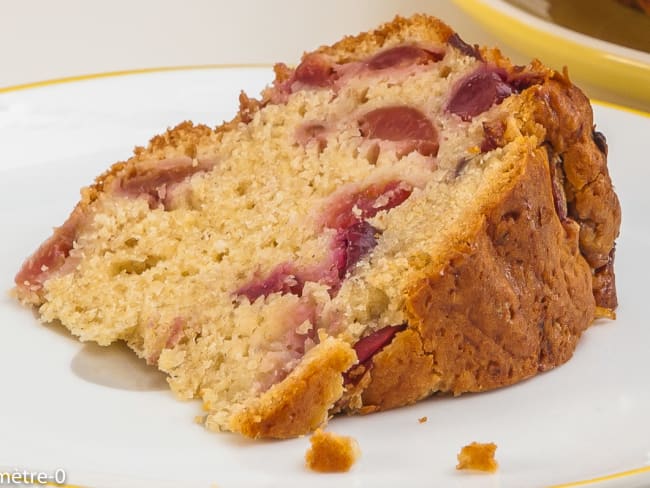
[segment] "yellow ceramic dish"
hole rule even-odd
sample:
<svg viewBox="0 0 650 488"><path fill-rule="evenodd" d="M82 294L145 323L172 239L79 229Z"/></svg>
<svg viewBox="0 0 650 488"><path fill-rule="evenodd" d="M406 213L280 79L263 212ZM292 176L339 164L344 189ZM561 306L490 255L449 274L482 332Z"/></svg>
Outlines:
<svg viewBox="0 0 650 488"><path fill-rule="evenodd" d="M568 64L572 77L620 95L640 101L640 107L650 107L650 54L621 46L585 35L560 26L531 14L502 0L454 0L459 6L507 44L529 56L537 57L547 64L559 70Z"/></svg>

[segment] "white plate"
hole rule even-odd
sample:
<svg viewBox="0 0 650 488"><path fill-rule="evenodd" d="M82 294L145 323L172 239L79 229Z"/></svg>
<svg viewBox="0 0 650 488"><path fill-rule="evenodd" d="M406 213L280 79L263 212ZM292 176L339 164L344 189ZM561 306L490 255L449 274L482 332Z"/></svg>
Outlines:
<svg viewBox="0 0 650 488"><path fill-rule="evenodd" d="M308 438L277 442L251 442L232 435L211 433L192 422L200 403L177 401L155 374L117 346L104 350L77 342L60 327L41 326L32 314L3 294L0 303L0 328L2 391L0 418L0 471L29 469L53 474L58 467L67 470L68 483L97 487L183 486L194 487L283 486L287 487L382 486L520 487L567 483L636 470L601 481L601 486L639 486L650 483L650 327L648 323L648 291L650 235L650 166L647 161L650 118L596 105L596 122L609 139L611 172L623 204L623 227L617 253L617 277L620 301L617 322L599 321L585 334L572 360L566 365L515 386L488 393L451 398L434 398L408 408L362 417L336 418L328 429L357 438L364 454L349 474L317 476L302 466ZM0 221L3 227L0 288L8 290L23 259L65 218L77 200L78 190L114 161L128 157L133 146L185 119L214 125L234 115L239 89L255 94L272 78L270 68L228 68L205 70L185 70L100 78L0 93ZM496 441L500 470L494 475L471 474L455 471L457 451L471 441Z"/></svg>

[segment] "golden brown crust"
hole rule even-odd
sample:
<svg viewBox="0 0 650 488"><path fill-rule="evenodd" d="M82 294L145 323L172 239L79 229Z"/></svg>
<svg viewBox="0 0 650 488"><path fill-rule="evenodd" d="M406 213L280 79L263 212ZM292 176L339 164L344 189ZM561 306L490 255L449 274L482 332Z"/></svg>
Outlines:
<svg viewBox="0 0 650 488"><path fill-rule="evenodd" d="M614 309L617 305L613 264L614 244L620 230L621 218L620 204L612 184L607 168L606 149L601 148L595 139L603 136L594 132L592 109L586 96L576 87L571 84L566 74L557 73L553 79L531 91L525 108L532 114L530 119L545 128L546 140L561 158L569 216L580 225L580 250L598 278L594 280L594 292L599 306Z"/></svg>
<svg viewBox="0 0 650 488"><path fill-rule="evenodd" d="M368 407L376 407L372 410L384 410L413 403L427 396L435 390L440 378L435 370L432 356L425 353L420 335L414 330L406 330L396 336L391 345L378 353L373 359L372 369L368 373L372 380L364 390L362 396L363 404L368 412Z"/></svg>
<svg viewBox="0 0 650 488"><path fill-rule="evenodd" d="M614 260L615 248L612 248L609 260L607 264L595 270L593 277L593 288L595 300L598 307L609 310L609 313L605 312L605 314L610 316L615 315L613 311L617 308L618 302L616 292L614 265Z"/></svg>
<svg viewBox="0 0 650 488"><path fill-rule="evenodd" d="M599 150L593 139L593 116L591 107L587 98L579 89L571 84L567 77L558 75L552 80L533 90L534 98L531 102L534 120L545 128L547 140L551 143L555 151L562 157L570 216L580 223L580 245L582 253L593 268L597 268L607 265L614 241L618 235L621 219L620 205L612 186L607 167L606 155Z"/></svg>
<svg viewBox="0 0 650 488"><path fill-rule="evenodd" d="M364 405L373 405L383 409L410 403L435 391L457 393L482 391L512 384L563 363L569 359L581 334L593 320L595 311L590 269L578 249L577 225L569 221L562 223L555 212L547 154L540 148L531 153L522 153L523 162L511 188L486 212L484 220L476 223L475 233L462 248L452 250L447 266L442 270L433 270L426 279L414 285L407 298L409 329L399 334L376 358L370 373L372 380L364 395ZM422 376L416 379L410 376L418 373Z"/></svg>
<svg viewBox="0 0 650 488"><path fill-rule="evenodd" d="M297 368L282 382L274 386L232 417L230 425L232 430L252 438L290 438L310 432L327 423L328 413L343 393L343 379L342 374L356 362L356 355L351 347L346 342L336 339L328 338L309 352Z"/></svg>
<svg viewBox="0 0 650 488"><path fill-rule="evenodd" d="M436 18L422 14L417 14L408 18L396 16L392 22L387 23L372 31L353 36L348 36L331 46L322 46L316 52L332 56L339 62L347 62L360 59L381 48L388 43L398 43L417 38L420 42L446 42L454 32L451 28Z"/></svg>

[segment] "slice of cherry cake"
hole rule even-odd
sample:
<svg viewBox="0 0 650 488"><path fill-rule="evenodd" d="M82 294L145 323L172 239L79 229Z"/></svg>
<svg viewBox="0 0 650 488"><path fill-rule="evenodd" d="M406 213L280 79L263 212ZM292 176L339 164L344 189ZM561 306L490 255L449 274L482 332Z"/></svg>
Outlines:
<svg viewBox="0 0 650 488"><path fill-rule="evenodd" d="M529 66L514 66L496 50L471 46L436 18L417 15L306 54L295 70L279 63L273 84L256 100L241 94L239 113L232 121L214 129L185 122L136 150L132 159L114 165L87 188L67 221L28 259L16 277L15 295L25 304L36 306L43 322L58 320L80 339L105 345L120 340L168 375L171 388L181 398L202 398L209 429L235 431L251 437L290 437L313 431L336 412L371 412L409 404L439 391L456 394L492 389L520 381L569 360L581 334L597 316L611 316L616 306L613 263L621 211L606 168L606 139L594 129L589 101L563 74L534 61Z"/></svg>

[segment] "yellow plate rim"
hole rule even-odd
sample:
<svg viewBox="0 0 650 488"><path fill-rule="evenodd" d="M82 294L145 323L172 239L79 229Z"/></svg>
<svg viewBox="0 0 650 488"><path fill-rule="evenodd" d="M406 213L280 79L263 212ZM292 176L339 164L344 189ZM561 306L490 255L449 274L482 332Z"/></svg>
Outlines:
<svg viewBox="0 0 650 488"><path fill-rule="evenodd" d="M208 70L248 68L272 68L274 64L266 63L235 63L231 64L208 64L190 65L164 66L119 70L102 72L88 73L47 79L0 87L0 94L44 87L54 85L104 78L156 73L180 71Z"/></svg>
<svg viewBox="0 0 650 488"><path fill-rule="evenodd" d="M62 84L73 83L82 81L125 76L180 71L210 70L229 69L243 69L272 68L273 64L258 63L222 64L188 65L154 67L91 73L41 80L19 84L0 87L0 95L8 93L33 89ZM648 118L650 118L650 112L597 99L591 99L592 103L606 107L630 113ZM453 0L460 2L461 0Z"/></svg>

